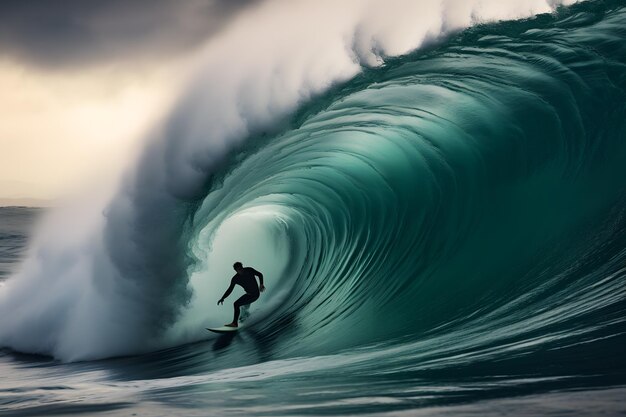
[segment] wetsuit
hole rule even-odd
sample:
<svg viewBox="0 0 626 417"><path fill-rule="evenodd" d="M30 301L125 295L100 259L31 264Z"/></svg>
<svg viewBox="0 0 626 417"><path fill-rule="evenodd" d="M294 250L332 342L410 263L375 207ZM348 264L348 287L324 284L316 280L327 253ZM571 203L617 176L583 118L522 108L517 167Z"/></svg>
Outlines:
<svg viewBox="0 0 626 417"><path fill-rule="evenodd" d="M240 285L247 292L245 294L235 301L234 306L235 313L234 318L234 323L237 323L240 313L240 307L244 305L250 304L258 299L260 294L259 288L255 276L259 276L259 280L262 286L263 284L263 276L261 273L250 267L244 267L241 273L238 273L232 277L230 286L223 295L222 300L226 299L230 295L233 290L235 285Z"/></svg>

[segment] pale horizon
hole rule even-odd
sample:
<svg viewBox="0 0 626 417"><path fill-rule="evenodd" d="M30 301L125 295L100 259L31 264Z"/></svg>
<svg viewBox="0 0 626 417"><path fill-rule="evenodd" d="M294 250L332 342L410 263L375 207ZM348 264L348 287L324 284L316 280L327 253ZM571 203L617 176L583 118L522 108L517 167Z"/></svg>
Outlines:
<svg viewBox="0 0 626 417"><path fill-rule="evenodd" d="M0 100L0 110L6 118L0 125L0 198L29 198L54 200L90 183L93 177L112 177L128 163L141 139L162 112L176 87L176 83L166 83L170 71L166 66L150 68L136 75L131 67L113 70L106 67L90 68L83 71L52 71L48 73L19 62L0 62L0 86L5 92Z"/></svg>
<svg viewBox="0 0 626 417"><path fill-rule="evenodd" d="M185 72L195 51L229 22L229 17L252 1L239 1L226 4L194 0L178 6L164 1L128 4L111 2L104 7L86 7L79 2L68 2L64 6L46 5L29 8L18 2L3 2L0 7L0 105L3 120L0 124L0 199L30 199L53 200L74 194L79 190L103 179L114 180L132 160L140 143L158 123L185 81Z"/></svg>

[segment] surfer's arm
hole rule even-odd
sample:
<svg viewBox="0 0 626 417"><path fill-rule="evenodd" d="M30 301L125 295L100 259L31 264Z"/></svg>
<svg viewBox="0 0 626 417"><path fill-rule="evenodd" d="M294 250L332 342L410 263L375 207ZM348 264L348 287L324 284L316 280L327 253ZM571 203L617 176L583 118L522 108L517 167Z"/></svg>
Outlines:
<svg viewBox="0 0 626 417"><path fill-rule="evenodd" d="M254 274L259 278L260 286L260 291L264 291L265 290L263 278L263 274L256 270L254 270Z"/></svg>
<svg viewBox="0 0 626 417"><path fill-rule="evenodd" d="M232 292L234 288L235 284L235 281L234 276L232 280L231 278L231 283L230 285L220 300L221 301L222 301L228 297Z"/></svg>

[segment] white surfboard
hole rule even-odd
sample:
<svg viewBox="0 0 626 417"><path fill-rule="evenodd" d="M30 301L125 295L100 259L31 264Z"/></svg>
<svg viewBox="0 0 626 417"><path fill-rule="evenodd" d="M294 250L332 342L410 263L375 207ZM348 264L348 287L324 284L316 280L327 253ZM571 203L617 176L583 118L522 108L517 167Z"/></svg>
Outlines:
<svg viewBox="0 0 626 417"><path fill-rule="evenodd" d="M235 332L240 329L241 329L242 326L237 327L223 326L222 327L212 328L205 328L209 331L217 333L230 333Z"/></svg>

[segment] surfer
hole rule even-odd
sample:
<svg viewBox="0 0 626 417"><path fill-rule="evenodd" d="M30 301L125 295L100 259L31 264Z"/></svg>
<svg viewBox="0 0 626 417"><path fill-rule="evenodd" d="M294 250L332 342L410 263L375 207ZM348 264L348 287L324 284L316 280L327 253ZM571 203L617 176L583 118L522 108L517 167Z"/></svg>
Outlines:
<svg viewBox="0 0 626 417"><path fill-rule="evenodd" d="M242 306L250 304L258 299L261 291L262 293L265 289L263 282L263 274L250 267L243 267L242 262L234 262L233 267L237 273L232 277L230 285L222 297L217 304L222 305L225 299L230 295L233 290L235 285L240 285L247 292L234 302L234 318L232 323L224 325L228 327L238 327L238 322L240 314L240 310ZM255 276L259 278L260 286L257 283Z"/></svg>

